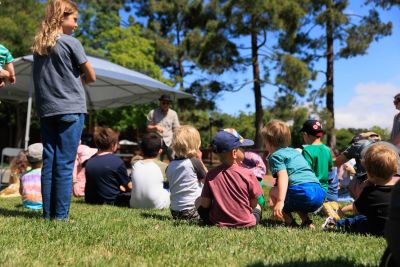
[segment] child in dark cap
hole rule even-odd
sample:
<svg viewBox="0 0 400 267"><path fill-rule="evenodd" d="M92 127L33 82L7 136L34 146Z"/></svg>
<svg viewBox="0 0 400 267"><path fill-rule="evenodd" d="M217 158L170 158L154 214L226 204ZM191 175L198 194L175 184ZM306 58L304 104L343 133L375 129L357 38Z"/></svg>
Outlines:
<svg viewBox="0 0 400 267"><path fill-rule="evenodd" d="M241 137L234 129L230 128L219 131L213 138L212 143L214 152L217 153L222 164L213 169L208 172L203 190L201 195L200 204L198 211L201 217L206 223L223 227L238 227L242 228L255 226L261 220L261 209L257 202L257 198L262 195L262 191L256 177L252 171L242 166L242 162L244 158L244 153L240 147L252 146L255 142Z"/></svg>
<svg viewBox="0 0 400 267"><path fill-rule="evenodd" d="M324 133L321 123L317 120L307 120L300 131L302 132L303 139L305 143L303 146L302 154L314 172L318 179L323 189L327 192L329 184L328 179L328 174L333 166L333 162L330 149L320 141Z"/></svg>

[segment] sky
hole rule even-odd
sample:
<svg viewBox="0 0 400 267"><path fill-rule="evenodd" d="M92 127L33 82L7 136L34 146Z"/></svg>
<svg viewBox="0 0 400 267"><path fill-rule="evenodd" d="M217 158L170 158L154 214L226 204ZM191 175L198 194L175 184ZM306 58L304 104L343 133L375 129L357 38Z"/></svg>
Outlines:
<svg viewBox="0 0 400 267"><path fill-rule="evenodd" d="M366 55L348 59L342 59L335 61L334 84L334 96L335 122L336 128L370 128L375 125L385 128L391 129L394 115L398 112L394 109L393 100L393 96L400 92L400 10L394 7L391 11L381 11L381 20L385 22L392 21L393 24L392 35L381 39L377 42L373 42L368 50ZM229 114L236 115L241 111L248 112L254 112L254 98L252 87L248 86L239 92L233 93L225 92L217 101L217 105L221 111ZM359 13L364 11L360 6L360 1L351 1L352 5L349 8L349 12ZM275 90L270 86L265 86L262 90L264 97L273 98ZM251 72L239 74L251 78ZM325 69L325 64L322 64L321 68ZM263 105L269 104L264 100Z"/></svg>

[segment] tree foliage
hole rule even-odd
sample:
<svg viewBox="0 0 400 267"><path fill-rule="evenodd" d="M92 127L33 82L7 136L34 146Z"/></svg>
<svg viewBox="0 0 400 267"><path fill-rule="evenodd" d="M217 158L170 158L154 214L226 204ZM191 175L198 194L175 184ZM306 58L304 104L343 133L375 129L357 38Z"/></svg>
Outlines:
<svg viewBox="0 0 400 267"><path fill-rule="evenodd" d="M365 54L371 43L378 40L383 37L391 34L392 22L384 23L380 20L378 11L371 6L366 16L352 13L347 10L349 4L349 0L312 0L308 6L309 19L303 25L303 30L297 34L293 49L299 50L303 51L304 58L312 65L323 57L326 61L326 68L325 75L326 81L320 89L316 89L311 95L325 97L325 104L330 116L330 126L328 129L328 141L332 148L335 144L334 126L334 60L341 58L349 58Z"/></svg>

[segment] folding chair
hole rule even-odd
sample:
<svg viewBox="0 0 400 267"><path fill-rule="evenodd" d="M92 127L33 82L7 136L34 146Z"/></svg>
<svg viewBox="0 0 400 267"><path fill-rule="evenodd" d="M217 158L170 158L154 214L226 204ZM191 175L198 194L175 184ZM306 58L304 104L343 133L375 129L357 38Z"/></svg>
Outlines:
<svg viewBox="0 0 400 267"><path fill-rule="evenodd" d="M23 151L23 149L21 148L16 148L6 147L2 149L1 157L0 170L1 171L0 178L0 186L3 182L3 177L7 169L4 168L4 158L7 157L15 157L17 156L19 152Z"/></svg>

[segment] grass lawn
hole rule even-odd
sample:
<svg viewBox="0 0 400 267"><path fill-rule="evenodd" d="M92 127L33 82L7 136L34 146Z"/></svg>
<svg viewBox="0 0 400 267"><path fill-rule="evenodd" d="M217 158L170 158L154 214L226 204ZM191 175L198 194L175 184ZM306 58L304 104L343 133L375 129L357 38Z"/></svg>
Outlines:
<svg viewBox="0 0 400 267"><path fill-rule="evenodd" d="M106 206L88 206L81 200L73 200L69 222L46 221L41 218L41 214L23 209L18 198L13 199L0 199L0 266L86 265L105 266L164 266L285 266L377 266L386 245L385 240L381 238L326 232L321 230L293 229L267 224L266 219L270 214L269 209L263 213L263 224L249 230L222 229L215 227L201 227L185 222L172 221L169 211L137 210ZM323 218L313 217L318 227L323 223Z"/></svg>

